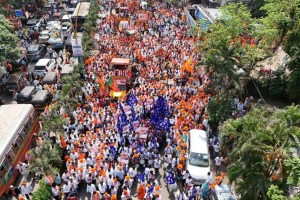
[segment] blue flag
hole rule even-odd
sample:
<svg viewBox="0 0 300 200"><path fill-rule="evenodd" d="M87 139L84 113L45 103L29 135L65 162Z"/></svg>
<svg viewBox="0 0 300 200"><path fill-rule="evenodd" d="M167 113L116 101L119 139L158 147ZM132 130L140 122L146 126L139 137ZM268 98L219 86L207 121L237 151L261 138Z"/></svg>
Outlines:
<svg viewBox="0 0 300 200"><path fill-rule="evenodd" d="M174 184L175 183L175 179L173 175L172 174L168 174L165 179L165 182L168 184Z"/></svg>
<svg viewBox="0 0 300 200"><path fill-rule="evenodd" d="M137 176L138 180L143 181L145 180L145 169L141 174L137 174Z"/></svg>
<svg viewBox="0 0 300 200"><path fill-rule="evenodd" d="M137 99L133 93L131 91L131 93L128 98L127 101L127 105L132 106L137 102Z"/></svg>

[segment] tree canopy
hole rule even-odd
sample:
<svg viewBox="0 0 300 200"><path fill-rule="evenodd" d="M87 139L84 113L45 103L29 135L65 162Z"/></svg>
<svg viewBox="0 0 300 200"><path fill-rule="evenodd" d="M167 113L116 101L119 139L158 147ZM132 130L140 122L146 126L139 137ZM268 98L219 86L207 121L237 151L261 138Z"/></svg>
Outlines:
<svg viewBox="0 0 300 200"><path fill-rule="evenodd" d="M13 26L10 23L3 15L0 15L0 39L1 43L0 46L1 50L0 57L0 62L7 58L13 59L17 58L19 51L18 53L17 42L17 37L14 32Z"/></svg>
<svg viewBox="0 0 300 200"><path fill-rule="evenodd" d="M227 121L222 125L221 129L223 141L223 152L228 153L230 161L228 168L229 181L235 183L236 187L236 192L240 194L243 199L259 199L262 197L266 200L268 189L272 184L276 185L282 189L286 189L287 185L298 181L299 175L296 180L290 181L296 176L291 173L297 171L292 168L291 159L293 160L292 149L298 147L298 143L300 136L300 129L299 125L300 119L300 106L296 106L292 105L283 109L277 109L266 107L255 108L248 113L242 118Z"/></svg>

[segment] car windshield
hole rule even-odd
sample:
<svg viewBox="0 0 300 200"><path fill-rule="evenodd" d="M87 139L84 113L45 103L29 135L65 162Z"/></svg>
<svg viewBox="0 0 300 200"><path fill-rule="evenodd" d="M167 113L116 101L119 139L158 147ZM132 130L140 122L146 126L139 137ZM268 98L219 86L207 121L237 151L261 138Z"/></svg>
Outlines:
<svg viewBox="0 0 300 200"><path fill-rule="evenodd" d="M191 152L189 158L188 162L189 162L190 165L205 167L208 167L209 165L209 158L207 154L203 154L199 153Z"/></svg>
<svg viewBox="0 0 300 200"><path fill-rule="evenodd" d="M35 66L35 70L46 70L46 67L44 66Z"/></svg>

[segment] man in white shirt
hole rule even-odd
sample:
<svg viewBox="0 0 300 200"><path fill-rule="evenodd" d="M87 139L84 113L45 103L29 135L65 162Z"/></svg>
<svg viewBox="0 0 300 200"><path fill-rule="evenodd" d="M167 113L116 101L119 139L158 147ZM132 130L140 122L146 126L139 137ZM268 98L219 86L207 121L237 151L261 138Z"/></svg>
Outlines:
<svg viewBox="0 0 300 200"><path fill-rule="evenodd" d="M25 163L19 163L17 166L17 168L19 171L23 176L23 180L26 181L27 181L28 172L27 167L28 169L28 165Z"/></svg>
<svg viewBox="0 0 300 200"><path fill-rule="evenodd" d="M86 192L92 194L95 190L96 192L96 186L92 183L88 183L87 185Z"/></svg>
<svg viewBox="0 0 300 200"><path fill-rule="evenodd" d="M27 196L25 197L29 200L30 198L29 194L31 193L32 189L31 185L28 183L24 181L22 184L21 189L21 194L25 196Z"/></svg>
<svg viewBox="0 0 300 200"><path fill-rule="evenodd" d="M218 156L213 160L215 160L216 172L217 175L220 175L220 171L221 165L223 161L223 158Z"/></svg>
<svg viewBox="0 0 300 200"><path fill-rule="evenodd" d="M98 186L100 192L102 196L103 196L106 191L107 187L105 183L104 182L100 182L100 184Z"/></svg>
<svg viewBox="0 0 300 200"><path fill-rule="evenodd" d="M71 191L71 186L68 184L64 184L63 187L63 192L66 200L67 198L68 200L68 197Z"/></svg>
<svg viewBox="0 0 300 200"><path fill-rule="evenodd" d="M215 143L217 144L213 145L214 153L214 158L218 155L220 150L220 146L219 143Z"/></svg>

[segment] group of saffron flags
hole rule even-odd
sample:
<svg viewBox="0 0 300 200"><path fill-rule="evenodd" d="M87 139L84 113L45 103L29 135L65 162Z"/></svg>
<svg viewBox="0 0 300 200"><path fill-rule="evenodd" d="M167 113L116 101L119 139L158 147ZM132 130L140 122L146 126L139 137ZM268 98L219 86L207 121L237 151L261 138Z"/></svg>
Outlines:
<svg viewBox="0 0 300 200"><path fill-rule="evenodd" d="M105 83L103 75L102 77L101 77L96 74L96 72L94 72L94 80L97 80L100 85L99 88L105 95L106 96L108 96L109 91L108 93L109 87L112 91L116 91L115 92L119 90L117 84L115 80L111 77L110 77Z"/></svg>

